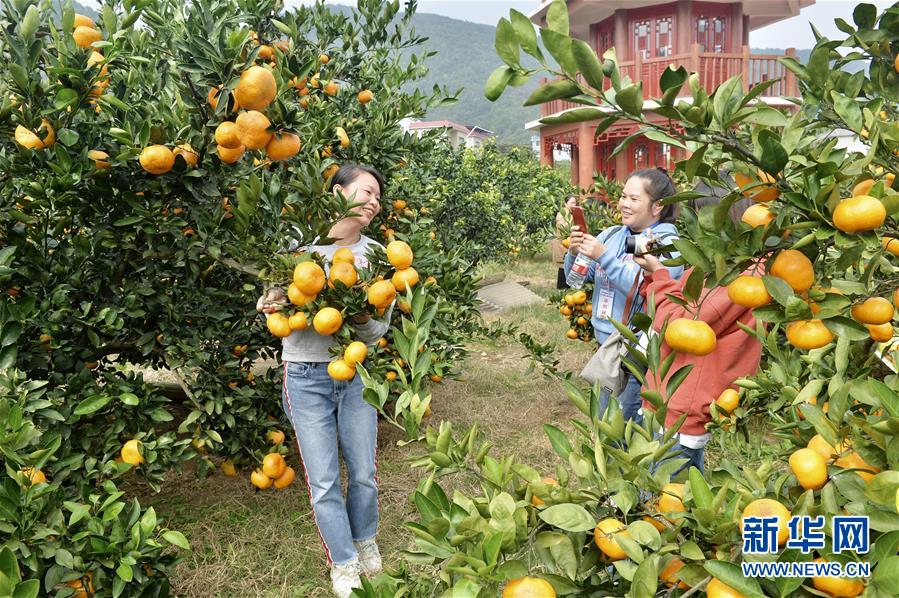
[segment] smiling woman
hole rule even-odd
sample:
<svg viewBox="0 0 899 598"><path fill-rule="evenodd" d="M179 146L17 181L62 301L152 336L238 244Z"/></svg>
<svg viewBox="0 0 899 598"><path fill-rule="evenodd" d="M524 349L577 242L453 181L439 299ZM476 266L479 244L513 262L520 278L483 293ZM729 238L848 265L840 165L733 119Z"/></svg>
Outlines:
<svg viewBox="0 0 899 598"><path fill-rule="evenodd" d="M381 569L381 557L375 540L378 524L378 492L376 478L377 415L375 409L362 399L363 383L355 371L343 364L340 373L335 370L330 351L334 341L332 334L340 326L339 313L332 308L324 308L317 313L312 328L306 325L291 331L282 339L284 368L282 405L294 428L304 468L315 520L331 569L332 585L336 596L347 597L360 583L360 573L374 577ZM356 268L368 267L366 253L370 247L380 244L361 233L380 211L384 182L379 172L370 166L343 165L332 178L332 190L357 205L352 214L335 223L327 234L335 243L305 247L304 252L323 254L331 264L332 279L338 267L355 272L347 263ZM378 319L361 312L350 317L356 338L369 346L377 342L388 330L393 304ZM288 302L283 289L272 289L259 299L256 310L273 314ZM338 451L344 456L348 474L347 498L342 495ZM315 288L325 285L324 273L319 268ZM319 319L326 310L334 312L330 324Z"/></svg>

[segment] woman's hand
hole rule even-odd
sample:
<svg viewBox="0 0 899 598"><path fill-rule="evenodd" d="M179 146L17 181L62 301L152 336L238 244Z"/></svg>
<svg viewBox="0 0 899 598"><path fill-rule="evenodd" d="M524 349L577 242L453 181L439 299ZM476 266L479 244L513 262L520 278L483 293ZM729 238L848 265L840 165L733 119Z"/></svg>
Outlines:
<svg viewBox="0 0 899 598"><path fill-rule="evenodd" d="M282 307L286 306L288 302L283 289L277 288L271 288L262 296L257 301L256 308L257 312L269 314L280 311Z"/></svg>
<svg viewBox="0 0 899 598"><path fill-rule="evenodd" d="M584 239L584 234L577 225L571 227L569 239L569 252L575 255L579 252L579 248Z"/></svg>
<svg viewBox="0 0 899 598"><path fill-rule="evenodd" d="M638 264L643 270L649 273L652 273L664 267L661 262L656 256L649 254L645 254L640 256L634 256L634 262Z"/></svg>
<svg viewBox="0 0 899 598"><path fill-rule="evenodd" d="M606 251L606 247L600 240L593 236L588 234L582 234L582 238L579 244L578 252L589 257L594 260L598 259Z"/></svg>

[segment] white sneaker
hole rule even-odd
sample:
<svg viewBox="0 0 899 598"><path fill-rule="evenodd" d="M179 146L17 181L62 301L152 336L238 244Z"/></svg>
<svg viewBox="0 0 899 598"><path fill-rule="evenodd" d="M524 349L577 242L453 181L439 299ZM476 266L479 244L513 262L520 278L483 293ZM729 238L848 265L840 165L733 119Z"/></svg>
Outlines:
<svg viewBox="0 0 899 598"><path fill-rule="evenodd" d="M354 542L357 552L361 569L363 574L368 577L373 577L382 571L382 559L376 542L374 538L359 542Z"/></svg>
<svg viewBox="0 0 899 598"><path fill-rule="evenodd" d="M332 565L330 574L332 582L332 588L335 595L339 598L349 598L354 588L361 588L360 573L360 566L358 560L353 560L344 565Z"/></svg>

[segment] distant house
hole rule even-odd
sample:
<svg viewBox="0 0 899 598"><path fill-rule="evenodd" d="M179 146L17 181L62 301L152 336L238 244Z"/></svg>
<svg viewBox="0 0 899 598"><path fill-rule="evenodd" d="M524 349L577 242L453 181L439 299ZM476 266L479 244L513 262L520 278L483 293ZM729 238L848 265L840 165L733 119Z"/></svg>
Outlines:
<svg viewBox="0 0 899 598"><path fill-rule="evenodd" d="M419 136L423 133L435 129L442 129L446 138L454 149L462 147L470 148L479 147L487 140L495 136L493 132L477 126L459 124L448 120L430 121L418 121L410 119L405 119L400 123L405 131L417 132Z"/></svg>

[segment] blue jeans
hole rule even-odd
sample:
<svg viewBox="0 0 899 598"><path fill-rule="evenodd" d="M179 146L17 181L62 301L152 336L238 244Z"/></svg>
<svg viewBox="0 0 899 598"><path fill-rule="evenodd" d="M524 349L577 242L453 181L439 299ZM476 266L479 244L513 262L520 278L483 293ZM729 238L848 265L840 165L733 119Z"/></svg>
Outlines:
<svg viewBox="0 0 899 598"><path fill-rule="evenodd" d="M704 448L688 448L682 445L679 442L672 447L671 452L672 457L679 458L687 458L690 460L684 466L672 475L675 475L684 469L687 469L692 466L697 468L702 473L704 473Z"/></svg>
<svg viewBox="0 0 899 598"><path fill-rule="evenodd" d="M642 423L643 418L640 410L642 406L642 399L640 395L641 387L640 382L628 371L625 386L616 398L621 408L625 422L632 419L637 423ZM598 410L598 417L602 417L608 406L611 394L606 390L601 390L600 394Z"/></svg>
<svg viewBox="0 0 899 598"><path fill-rule="evenodd" d="M297 438L315 520L329 563L343 565L358 557L353 543L370 539L376 535L378 523L378 496L376 471L377 411L362 399L363 384L359 376L345 382L332 379L327 372L327 363L285 362L282 404L291 421ZM346 503L342 494L338 450L338 445L347 468L348 478Z"/></svg>

